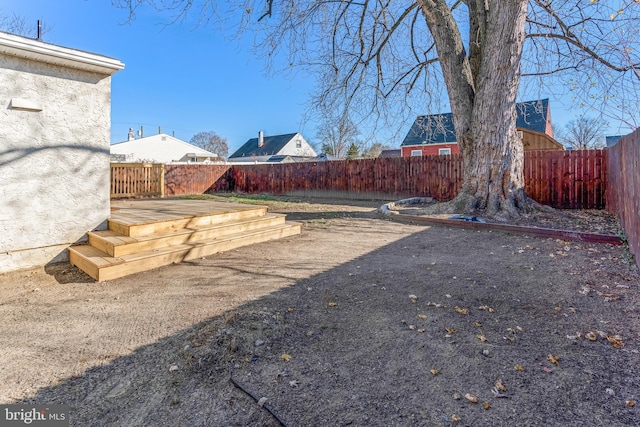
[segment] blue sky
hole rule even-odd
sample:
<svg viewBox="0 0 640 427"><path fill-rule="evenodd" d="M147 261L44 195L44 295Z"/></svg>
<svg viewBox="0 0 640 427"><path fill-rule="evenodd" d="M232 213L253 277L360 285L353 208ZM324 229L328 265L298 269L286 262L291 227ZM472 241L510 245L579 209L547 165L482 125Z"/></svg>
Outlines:
<svg viewBox="0 0 640 427"><path fill-rule="evenodd" d="M166 26L170 17L146 7L139 10L135 21L127 23L128 12L111 6L111 0L1 0L0 14L21 16L33 22L34 29L39 18L48 30L43 37L46 42L96 53L119 59L125 64L125 69L115 74L112 80L111 143L125 141L129 127L138 129L143 125L145 135L156 134L160 125L162 131L187 141L198 131L213 131L228 139L230 154L261 130L267 135L300 132L312 143L317 137L316 123L305 121L306 104L314 84L313 78L299 74L294 76L266 75L263 61L250 53L251 41L229 41L213 27L197 27L192 23L178 23ZM574 117L566 99L550 97L552 116L555 125L563 125ZM410 129L411 123L406 123L406 130L400 130L400 136ZM394 141L389 144L397 148L401 141ZM613 125L608 133L617 133Z"/></svg>
<svg viewBox="0 0 640 427"><path fill-rule="evenodd" d="M264 63L249 52L250 42L228 41L211 28L196 28L191 24L161 25L169 19L148 8L138 12L136 20L127 25L128 12L111 6L110 0L1 0L0 13L6 15L16 14L33 21L34 29L39 18L48 29L42 39L47 42L117 58L125 64L125 69L115 74L112 80L112 118L111 143L126 140L129 127L138 129L143 125L145 135L156 134L160 125L163 132L187 141L197 132L211 130L228 139L230 153L263 130L266 135L301 132L310 140L315 137L315 124L303 122L308 92L313 88L313 81L303 76L266 76Z"/></svg>

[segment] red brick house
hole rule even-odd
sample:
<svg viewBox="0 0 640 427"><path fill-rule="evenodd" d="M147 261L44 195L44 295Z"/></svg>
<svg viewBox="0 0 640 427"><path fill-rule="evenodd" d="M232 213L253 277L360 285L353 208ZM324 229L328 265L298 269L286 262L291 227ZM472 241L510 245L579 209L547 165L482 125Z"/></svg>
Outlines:
<svg viewBox="0 0 640 427"><path fill-rule="evenodd" d="M401 145L401 157L416 156L441 155L457 154L460 152L456 139L451 113L418 116ZM523 102L516 105L518 115L516 125L523 142L524 150L563 150L564 146L554 139L553 135L549 99Z"/></svg>

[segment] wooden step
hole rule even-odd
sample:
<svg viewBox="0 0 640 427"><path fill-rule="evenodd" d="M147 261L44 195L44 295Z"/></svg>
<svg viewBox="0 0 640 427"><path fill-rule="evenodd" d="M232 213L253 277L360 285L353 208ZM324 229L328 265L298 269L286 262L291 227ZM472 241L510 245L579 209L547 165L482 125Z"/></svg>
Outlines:
<svg viewBox="0 0 640 427"><path fill-rule="evenodd" d="M233 221L237 221L265 216L267 213L267 206L239 205L227 204L224 211L219 211L194 214L179 214L167 215L163 212L153 212L145 211L141 213L145 218L139 218L133 217L129 214L124 217L119 216L117 212L112 214L108 222L108 229L125 236L134 237L189 228L203 227Z"/></svg>
<svg viewBox="0 0 640 427"><path fill-rule="evenodd" d="M89 232L89 244L112 257L119 257L128 254L194 242L221 238L235 233L248 232L278 225L285 223L285 214L268 214L263 216L219 224L204 226L197 228L183 228L170 231L165 231L137 237L126 236L111 230Z"/></svg>
<svg viewBox="0 0 640 427"><path fill-rule="evenodd" d="M84 271L97 281L109 280L135 273L149 270L158 267L191 259L198 258L252 244L299 234L301 229L301 224L293 222L274 226L266 229L231 234L219 239L193 242L114 257L90 245L74 246L69 248L71 263Z"/></svg>

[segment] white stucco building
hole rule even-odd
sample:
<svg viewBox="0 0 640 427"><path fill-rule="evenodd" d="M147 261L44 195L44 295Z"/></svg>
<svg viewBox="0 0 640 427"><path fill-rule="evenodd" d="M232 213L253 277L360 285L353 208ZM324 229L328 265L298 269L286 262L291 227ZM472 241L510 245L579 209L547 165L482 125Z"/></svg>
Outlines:
<svg viewBox="0 0 640 427"><path fill-rule="evenodd" d="M87 231L104 226L110 211L109 190L109 159L111 76L125 66L119 60L74 49L54 45L0 31L0 272L15 270L65 260L68 256L66 248L72 243L82 238Z"/></svg>
<svg viewBox="0 0 640 427"><path fill-rule="evenodd" d="M156 135L136 139L132 139L114 144L110 146L111 157L113 161L136 162L159 163L190 162L211 162L220 160L216 154L203 149L166 134L161 133Z"/></svg>

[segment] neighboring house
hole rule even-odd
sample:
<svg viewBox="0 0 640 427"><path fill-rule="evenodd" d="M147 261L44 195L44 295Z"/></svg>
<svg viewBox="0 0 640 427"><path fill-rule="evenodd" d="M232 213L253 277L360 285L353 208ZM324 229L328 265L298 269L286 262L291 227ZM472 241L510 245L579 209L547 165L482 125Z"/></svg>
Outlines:
<svg viewBox="0 0 640 427"><path fill-rule="evenodd" d="M460 152L457 142L451 113L418 116L401 145L401 157L413 156L440 155L456 154ZM516 127L519 135L523 140L524 150L563 150L564 146L554 139L553 135L549 99L523 102L516 105L517 113Z"/></svg>
<svg viewBox="0 0 640 427"><path fill-rule="evenodd" d="M606 136L606 147L608 148L614 146L618 141L620 139L624 136L622 135L616 135L614 136Z"/></svg>
<svg viewBox="0 0 640 427"><path fill-rule="evenodd" d="M400 149L385 149L387 150L382 150L379 156L377 157L382 158L388 158L401 157L402 155L402 150Z"/></svg>
<svg viewBox="0 0 640 427"><path fill-rule="evenodd" d="M211 162L220 160L216 154L203 149L171 136L163 133L147 137L135 139L131 130L129 140L110 145L111 160L121 162L174 163L180 163L184 162L193 163Z"/></svg>
<svg viewBox="0 0 640 427"><path fill-rule="evenodd" d="M109 152L111 97L111 76L125 67L119 60L92 53L55 45L16 35L0 32L0 151L0 174L2 181L0 200L0 272L33 267L68 259L68 247L85 236L86 231L104 227L110 212L110 179Z"/></svg>
<svg viewBox="0 0 640 427"><path fill-rule="evenodd" d="M228 163L242 163L246 162L257 163L282 163L314 160L317 156L316 152L300 133L295 133L271 136L266 136L260 131L257 138L250 139L228 158Z"/></svg>

